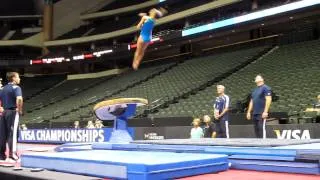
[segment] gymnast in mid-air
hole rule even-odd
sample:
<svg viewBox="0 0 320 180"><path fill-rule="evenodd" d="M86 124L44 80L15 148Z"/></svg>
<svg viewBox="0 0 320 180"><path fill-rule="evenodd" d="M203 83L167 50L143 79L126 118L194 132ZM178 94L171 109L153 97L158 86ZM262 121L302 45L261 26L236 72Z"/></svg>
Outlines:
<svg viewBox="0 0 320 180"><path fill-rule="evenodd" d="M132 69L137 70L143 58L146 49L151 41L152 37L152 31L154 27L156 19L161 17L168 13L167 12L164 8L160 8L158 9L154 8L149 11L148 15L145 13L140 13L139 16L141 16L141 20L137 26L138 29L140 29L140 35L137 41L137 47L134 55L134 59L132 65Z"/></svg>

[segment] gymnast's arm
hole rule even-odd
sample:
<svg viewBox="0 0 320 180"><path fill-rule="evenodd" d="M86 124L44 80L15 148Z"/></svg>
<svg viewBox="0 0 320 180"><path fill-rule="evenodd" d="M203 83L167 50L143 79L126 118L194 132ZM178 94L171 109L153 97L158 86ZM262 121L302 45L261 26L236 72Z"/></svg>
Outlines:
<svg viewBox="0 0 320 180"><path fill-rule="evenodd" d="M147 16L147 13L139 13L138 16L143 17L143 16Z"/></svg>
<svg viewBox="0 0 320 180"><path fill-rule="evenodd" d="M136 27L138 28L136 29L140 29L147 18L147 16L143 16L140 21Z"/></svg>

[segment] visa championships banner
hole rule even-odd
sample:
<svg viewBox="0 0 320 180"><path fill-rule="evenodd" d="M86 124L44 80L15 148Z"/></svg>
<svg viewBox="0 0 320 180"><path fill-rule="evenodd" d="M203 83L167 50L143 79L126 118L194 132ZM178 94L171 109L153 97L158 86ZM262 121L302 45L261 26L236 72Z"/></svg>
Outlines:
<svg viewBox="0 0 320 180"><path fill-rule="evenodd" d="M31 143L61 143L82 142L105 142L109 140L111 135L112 129L113 128L91 129L69 129L65 128L67 129L33 129L23 130L19 132L19 135L18 142ZM128 128L130 134L134 139L134 128Z"/></svg>

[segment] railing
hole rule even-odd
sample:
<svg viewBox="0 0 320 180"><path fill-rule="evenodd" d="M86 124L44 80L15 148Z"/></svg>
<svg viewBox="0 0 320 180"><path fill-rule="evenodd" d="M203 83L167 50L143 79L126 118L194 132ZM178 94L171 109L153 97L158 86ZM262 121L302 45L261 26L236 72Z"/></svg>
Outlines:
<svg viewBox="0 0 320 180"><path fill-rule="evenodd" d="M13 16L0 16L0 20L3 20L12 19L10 20L15 19L38 19L42 18L42 15L17 15Z"/></svg>
<svg viewBox="0 0 320 180"><path fill-rule="evenodd" d="M213 47L202 49L202 52L206 52L211 51L217 49L228 47L239 45L246 44L254 42L263 41L271 39L275 39L277 40L283 35L281 34L276 34L278 35L273 35L259 38L248 40L238 42L225 45L221 45Z"/></svg>
<svg viewBox="0 0 320 180"><path fill-rule="evenodd" d="M157 58L149 60L146 60L142 62L142 64L149 63L162 60L167 59L169 59L183 56L191 54L191 52L186 52L188 53L181 53L173 55L162 57Z"/></svg>

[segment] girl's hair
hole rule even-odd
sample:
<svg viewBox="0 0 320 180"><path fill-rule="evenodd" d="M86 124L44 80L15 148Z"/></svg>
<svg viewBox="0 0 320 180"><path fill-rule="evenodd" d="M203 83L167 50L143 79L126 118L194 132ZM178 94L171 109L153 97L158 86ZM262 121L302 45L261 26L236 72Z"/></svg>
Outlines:
<svg viewBox="0 0 320 180"><path fill-rule="evenodd" d="M203 118L204 122L206 118L210 121L208 122L211 122L211 119L209 115L204 115Z"/></svg>
<svg viewBox="0 0 320 180"><path fill-rule="evenodd" d="M160 10L156 9L153 10L156 12L157 16L157 18L161 18L163 15L163 14Z"/></svg>
<svg viewBox="0 0 320 180"><path fill-rule="evenodd" d="M150 10L154 12L155 12L156 16L156 18L160 18L167 14L169 12L167 10L163 8L159 8L159 9L154 8Z"/></svg>
<svg viewBox="0 0 320 180"><path fill-rule="evenodd" d="M194 118L192 124L194 125L195 122L198 122L200 126L201 121L200 118Z"/></svg>

